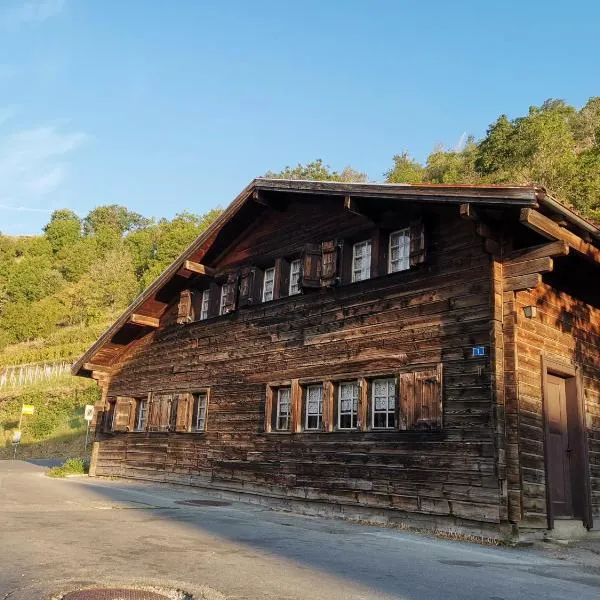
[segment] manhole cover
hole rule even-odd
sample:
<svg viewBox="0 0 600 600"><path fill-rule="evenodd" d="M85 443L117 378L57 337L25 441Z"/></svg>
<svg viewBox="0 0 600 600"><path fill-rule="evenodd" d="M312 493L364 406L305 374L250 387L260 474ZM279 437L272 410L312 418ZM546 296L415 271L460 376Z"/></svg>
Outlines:
<svg viewBox="0 0 600 600"><path fill-rule="evenodd" d="M169 596L155 592L142 590L118 588L108 589L100 588L89 589L70 592L63 596L60 600L169 600Z"/></svg>
<svg viewBox="0 0 600 600"><path fill-rule="evenodd" d="M176 501L175 503L179 505L194 506L202 506L219 507L230 506L231 502L216 500L189 499L191 500L186 500Z"/></svg>

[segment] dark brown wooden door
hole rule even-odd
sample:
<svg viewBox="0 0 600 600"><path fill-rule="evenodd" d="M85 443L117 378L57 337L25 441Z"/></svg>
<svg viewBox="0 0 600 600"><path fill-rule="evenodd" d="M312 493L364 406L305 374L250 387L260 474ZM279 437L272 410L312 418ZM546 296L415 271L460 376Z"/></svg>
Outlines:
<svg viewBox="0 0 600 600"><path fill-rule="evenodd" d="M565 379L548 374L546 391L547 399L546 405L548 430L546 456L549 481L550 501L552 505L552 512L555 517L568 517L573 516L571 490L569 431L567 417L566 392Z"/></svg>

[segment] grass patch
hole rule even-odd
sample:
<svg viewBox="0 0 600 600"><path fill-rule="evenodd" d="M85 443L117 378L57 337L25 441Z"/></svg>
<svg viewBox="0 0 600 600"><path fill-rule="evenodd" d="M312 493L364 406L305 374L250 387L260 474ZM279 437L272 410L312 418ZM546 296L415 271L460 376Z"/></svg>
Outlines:
<svg viewBox="0 0 600 600"><path fill-rule="evenodd" d="M83 475L88 474L89 464L86 458L68 458L63 464L63 465L51 468L47 473L48 477L61 478L73 475Z"/></svg>

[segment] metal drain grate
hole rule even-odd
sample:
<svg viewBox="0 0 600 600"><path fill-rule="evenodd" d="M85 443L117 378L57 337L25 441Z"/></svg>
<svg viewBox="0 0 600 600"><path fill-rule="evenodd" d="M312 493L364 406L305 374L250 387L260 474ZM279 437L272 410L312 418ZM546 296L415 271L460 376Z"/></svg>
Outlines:
<svg viewBox="0 0 600 600"><path fill-rule="evenodd" d="M89 589L70 592L63 596L61 600L169 600L168 596L155 592L142 590L118 588L109 589L105 588L98 588L94 589Z"/></svg>
<svg viewBox="0 0 600 600"><path fill-rule="evenodd" d="M219 507L230 506L231 502L216 500L189 499L191 500L186 500L176 501L175 504L189 506L200 506Z"/></svg>

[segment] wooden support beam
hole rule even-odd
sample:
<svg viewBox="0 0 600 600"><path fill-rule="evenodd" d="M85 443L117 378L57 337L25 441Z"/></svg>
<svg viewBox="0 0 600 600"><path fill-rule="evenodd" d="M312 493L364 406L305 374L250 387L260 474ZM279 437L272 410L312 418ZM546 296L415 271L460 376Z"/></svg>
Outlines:
<svg viewBox="0 0 600 600"><path fill-rule="evenodd" d="M267 207L271 205L260 190L255 189L252 193L252 200L256 203Z"/></svg>
<svg viewBox="0 0 600 600"><path fill-rule="evenodd" d="M91 371L104 371L108 372L111 368L107 365L103 365L96 363L87 362L82 365L83 369Z"/></svg>
<svg viewBox="0 0 600 600"><path fill-rule="evenodd" d="M344 209L355 214L361 215L364 214L360 211L356 202L350 195L346 195L344 198Z"/></svg>
<svg viewBox="0 0 600 600"><path fill-rule="evenodd" d="M549 257L543 257L538 259L515 262L505 262L504 264L503 271L504 277L509 278L518 276L552 271L553 267L553 260Z"/></svg>
<svg viewBox="0 0 600 600"><path fill-rule="evenodd" d="M464 203L459 205L459 213L461 218L469 220L475 221L479 220L479 216L477 212L470 203Z"/></svg>
<svg viewBox="0 0 600 600"><path fill-rule="evenodd" d="M570 248L595 263L600 263L600 249L585 241L582 238L562 227L547 217L533 209L526 208L521 209L520 218L521 223L540 234L552 240L561 240L568 244Z"/></svg>
<svg viewBox="0 0 600 600"><path fill-rule="evenodd" d="M557 257L569 255L569 247L567 243L559 239L558 241L527 248L517 250L504 255L504 264L510 263L514 263L533 260L546 257Z"/></svg>
<svg viewBox="0 0 600 600"><path fill-rule="evenodd" d="M207 276L212 277L216 274L216 270L214 268L208 267L199 263L194 262L190 260L186 260L184 263L183 268L194 273Z"/></svg>
<svg viewBox="0 0 600 600"><path fill-rule="evenodd" d="M158 328L160 324L160 319L150 316L144 315L137 313L132 313L129 318L129 322L138 325L151 327Z"/></svg>
<svg viewBox="0 0 600 600"><path fill-rule="evenodd" d="M504 291L516 291L526 289L534 289L541 283L542 279L541 275L538 273L529 274L520 276L505 278L503 288Z"/></svg>

